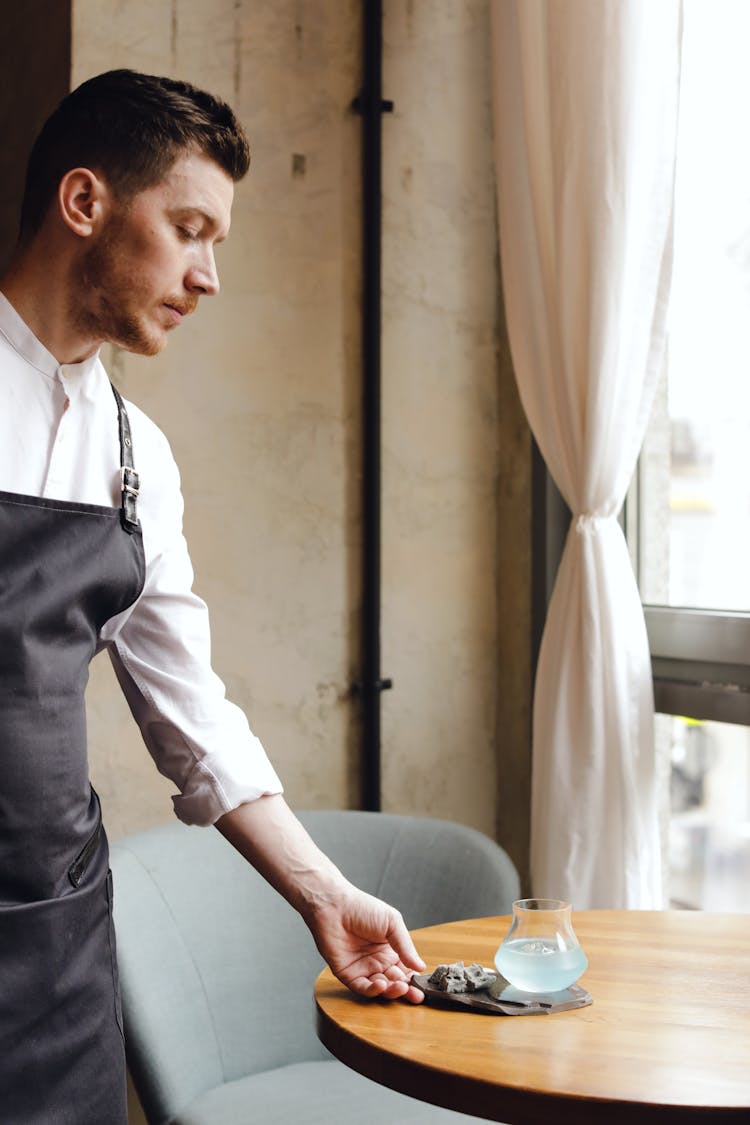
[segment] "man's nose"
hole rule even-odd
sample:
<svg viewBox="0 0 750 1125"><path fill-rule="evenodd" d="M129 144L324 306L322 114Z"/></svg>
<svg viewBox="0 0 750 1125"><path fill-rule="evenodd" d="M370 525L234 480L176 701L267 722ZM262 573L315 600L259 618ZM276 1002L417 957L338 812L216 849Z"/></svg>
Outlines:
<svg viewBox="0 0 750 1125"><path fill-rule="evenodd" d="M219 292L220 284L214 256L212 251L208 251L201 259L190 266L186 278L186 286L190 291L200 295L214 295Z"/></svg>

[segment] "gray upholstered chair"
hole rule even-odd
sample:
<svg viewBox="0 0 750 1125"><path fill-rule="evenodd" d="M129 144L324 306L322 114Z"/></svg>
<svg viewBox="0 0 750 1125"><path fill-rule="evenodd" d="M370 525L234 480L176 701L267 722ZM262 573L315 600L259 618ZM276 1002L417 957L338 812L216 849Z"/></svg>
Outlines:
<svg viewBox="0 0 750 1125"><path fill-rule="evenodd" d="M361 1077L333 1059L316 1039L312 987L322 961L302 920L214 830L185 827L177 822L120 841L112 847L118 951L129 1065L150 1125L313 1125L395 1125L432 1122L458 1125L473 1120L399 1095ZM398 906L410 928L461 918L508 913L519 892L517 872L503 849L473 829L444 821L383 814L319 811L299 814L312 837L356 884Z"/></svg>

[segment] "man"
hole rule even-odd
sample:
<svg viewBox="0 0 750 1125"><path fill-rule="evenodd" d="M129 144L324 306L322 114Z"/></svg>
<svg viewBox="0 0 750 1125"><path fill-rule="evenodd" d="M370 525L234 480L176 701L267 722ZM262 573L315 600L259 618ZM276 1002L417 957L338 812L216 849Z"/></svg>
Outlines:
<svg viewBox="0 0 750 1125"><path fill-rule="evenodd" d="M396 910L354 888L314 845L283 800L280 782L240 711L229 703L210 665L205 606L191 591L192 573L182 534L178 474L164 437L139 410L112 391L97 354L104 341L147 356L160 352L172 330L219 286L213 248L228 235L234 185L250 163L246 139L229 106L188 84L117 70L91 80L66 97L42 130L30 158L18 246L0 287L0 777L0 1115L5 1125L118 1125L125 1122L124 1063L111 940L111 887L99 803L88 782L83 701L89 660L105 646L157 767L177 784L176 814L187 823L212 824L301 912L322 954L342 981L363 996L421 998L409 983L410 972L424 967Z"/></svg>

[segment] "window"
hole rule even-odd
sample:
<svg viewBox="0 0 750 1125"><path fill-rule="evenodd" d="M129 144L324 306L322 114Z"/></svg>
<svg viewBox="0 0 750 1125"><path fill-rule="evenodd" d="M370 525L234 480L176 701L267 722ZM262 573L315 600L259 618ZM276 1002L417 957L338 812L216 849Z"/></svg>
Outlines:
<svg viewBox="0 0 750 1125"><path fill-rule="evenodd" d="M667 359L635 481L626 506L626 529L645 607L653 664L657 717L657 745L669 769L671 810L667 832L671 896L675 906L750 911L750 143L747 125L750 102L750 73L746 61L746 45L750 39L750 7L745 0L685 0L680 125L676 179L675 257Z"/></svg>

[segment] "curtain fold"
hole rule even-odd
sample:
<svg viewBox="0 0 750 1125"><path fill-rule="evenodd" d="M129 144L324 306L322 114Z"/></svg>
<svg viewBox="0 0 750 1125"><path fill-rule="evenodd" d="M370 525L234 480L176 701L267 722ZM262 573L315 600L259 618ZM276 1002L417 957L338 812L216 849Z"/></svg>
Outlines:
<svg viewBox="0 0 750 1125"><path fill-rule="evenodd" d="M493 0L494 107L501 262L510 345L522 404L547 466L573 514L545 626L534 688L531 863L534 894L569 899L577 908L656 907L663 906L650 659L643 611L618 517L636 463L663 359L672 257L673 194L680 64L681 5L673 0Z"/></svg>

